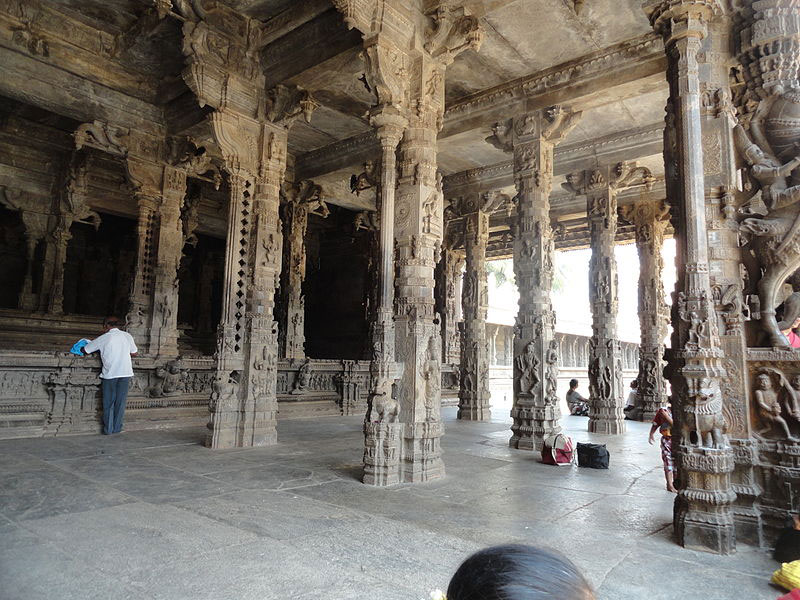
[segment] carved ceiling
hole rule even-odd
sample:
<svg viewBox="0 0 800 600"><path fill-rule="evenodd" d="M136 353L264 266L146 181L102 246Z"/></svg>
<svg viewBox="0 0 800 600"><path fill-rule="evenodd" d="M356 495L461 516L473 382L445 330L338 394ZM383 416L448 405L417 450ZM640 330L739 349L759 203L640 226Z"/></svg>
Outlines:
<svg viewBox="0 0 800 600"><path fill-rule="evenodd" d="M447 110L456 105L460 106L453 120L447 112L439 150L439 168L447 175L508 161L508 155L484 142L495 120L509 116L500 103L494 112L489 105L472 115L474 94L568 64L628 40L644 37L652 31L638 0L597 0L582 3L577 14L572 0L466 0L466 10L479 18L486 32L480 51L468 50L460 54L446 72ZM308 89L321 104L309 124L297 122L289 137L289 150L302 163L304 154L371 131L364 115L375 100L362 81L364 66L359 56L362 42L358 30L349 30L330 0L217 0L264 23L266 35L261 57L268 83L293 83ZM167 105L166 118L169 131L187 131L203 119L204 113L192 105L191 97L180 76L184 63L181 51L181 23L174 17L154 21L152 0L49 0L49 6L101 32L114 41L111 56L127 70L145 77L146 85L139 85L137 79L117 81L112 72L103 84L159 106ZM661 122L667 93L663 72L650 69L638 78L632 76L624 81L582 86L582 96L574 102L585 112L581 122L563 143L574 145ZM564 68L557 83L568 86L573 77L586 77L583 69L573 71ZM357 168L363 157L358 157L348 166ZM544 80L540 85L549 90L553 80ZM586 144L588 161L592 159L591 144ZM654 164L654 173L662 173L664 168ZM656 51L663 58L663 48Z"/></svg>

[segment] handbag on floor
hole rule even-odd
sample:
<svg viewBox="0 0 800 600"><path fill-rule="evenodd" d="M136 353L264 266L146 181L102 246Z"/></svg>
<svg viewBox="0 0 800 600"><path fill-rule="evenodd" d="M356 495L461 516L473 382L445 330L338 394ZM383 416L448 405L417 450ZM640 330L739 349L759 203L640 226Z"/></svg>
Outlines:
<svg viewBox="0 0 800 600"><path fill-rule="evenodd" d="M544 439L542 449L542 463L559 466L566 466L571 465L574 461L574 446L571 438L561 433L560 433Z"/></svg>
<svg viewBox="0 0 800 600"><path fill-rule="evenodd" d="M577 450L578 465L581 467L586 467L598 469L609 469L609 452L604 444L582 443L577 443Z"/></svg>

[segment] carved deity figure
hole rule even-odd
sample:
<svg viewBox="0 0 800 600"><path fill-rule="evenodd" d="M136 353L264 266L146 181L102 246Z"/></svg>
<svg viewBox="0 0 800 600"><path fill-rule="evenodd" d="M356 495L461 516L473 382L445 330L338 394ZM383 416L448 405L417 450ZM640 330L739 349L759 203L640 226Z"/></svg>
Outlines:
<svg viewBox="0 0 800 600"><path fill-rule="evenodd" d="M550 405L558 403L557 392L557 385L559 372L558 365L558 342L555 340L551 340L546 356L547 371L546 392L545 402Z"/></svg>
<svg viewBox="0 0 800 600"><path fill-rule="evenodd" d="M735 127L735 137L738 149L750 165L750 173L760 188L760 198L767 210L767 215L760 215L753 210L755 195L739 209L746 216L738 227L742 236L747 239L754 238L753 247L765 270L758 284L758 291L760 298L762 327L768 338L768 344L775 347L788 347L788 342L779 330L775 316L776 298L779 287L800 261L800 245L796 242L800 234L800 185L788 185L787 180L800 165L800 157L796 157L784 164L775 156L761 130L761 123L771 104L764 100L757 110L751 122L751 132L759 143L752 142L741 125Z"/></svg>
<svg viewBox="0 0 800 600"><path fill-rule="evenodd" d="M309 389L311 379L312 371L310 360L306 360L304 364L299 368L297 375L291 394L296 395L306 393Z"/></svg>
<svg viewBox="0 0 800 600"><path fill-rule="evenodd" d="M537 386L540 382L540 376L538 372L540 362L539 358L535 355L536 350L534 342L529 342L525 347L522 353L515 358L515 365L519 374L519 392L525 394L532 394Z"/></svg>
<svg viewBox="0 0 800 600"><path fill-rule="evenodd" d="M439 400L441 388L440 374L439 339L437 335L434 335L429 338L425 356L425 363L422 371L425 382L425 392L424 399L426 410L426 421L435 421L434 409Z"/></svg>
<svg viewBox="0 0 800 600"><path fill-rule="evenodd" d="M790 440L796 440L791 434L788 425L782 415L782 406L779 400L778 394L773 387L773 383L770 375L766 372L762 372L756 376L756 389L754 393L758 409L758 413L760 418L765 425L765 427L757 433L762 435L770 430L773 424L779 427L783 432L786 438Z"/></svg>
<svg viewBox="0 0 800 600"><path fill-rule="evenodd" d="M178 359L169 362L163 366L156 369L155 374L158 380L156 384L149 391L151 397L161 397L179 395L183 390L188 373L188 369L183 368L181 361Z"/></svg>

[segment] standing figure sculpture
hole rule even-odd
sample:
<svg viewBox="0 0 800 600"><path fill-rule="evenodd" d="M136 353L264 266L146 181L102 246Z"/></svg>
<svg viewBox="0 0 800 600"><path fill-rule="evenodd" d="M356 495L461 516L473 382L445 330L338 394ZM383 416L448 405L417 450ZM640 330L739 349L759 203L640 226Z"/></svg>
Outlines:
<svg viewBox="0 0 800 600"><path fill-rule="evenodd" d="M753 248L765 271L758 284L758 292L760 297L762 326L768 338L768 345L783 348L789 347L789 342L779 329L775 315L776 297L781 285L800 263L800 245L796 243L800 236L800 185L789 186L787 180L800 165L800 157L796 157L784 164L775 156L761 130L761 122L770 105L767 101L762 103L751 121L751 132L759 143L752 142L741 125L737 125L734 131L737 147L750 166L750 175L759 184L761 199L767 210L766 216L753 212L749 202L739 209L741 213L757 215L743 219L738 229L744 238L753 238Z"/></svg>

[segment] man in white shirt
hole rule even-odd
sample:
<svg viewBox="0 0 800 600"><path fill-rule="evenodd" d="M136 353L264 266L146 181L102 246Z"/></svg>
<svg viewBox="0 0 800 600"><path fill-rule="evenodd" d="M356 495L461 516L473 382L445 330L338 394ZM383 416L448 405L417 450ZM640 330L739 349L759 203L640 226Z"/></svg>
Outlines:
<svg viewBox="0 0 800 600"><path fill-rule="evenodd" d="M102 363L102 370L100 376L102 383L103 411L103 434L110 435L121 431L130 380L133 376L132 362L131 357L136 356L138 351L132 336L126 332L119 329L119 320L115 317L107 317L104 321L104 333L99 337L85 345L82 350L86 355L99 351Z"/></svg>
<svg viewBox="0 0 800 600"><path fill-rule="evenodd" d="M626 419L631 419L631 412L635 410L636 406L636 402L638 394L638 379L631 380L630 386L631 390L627 398L626 404L623 410Z"/></svg>

